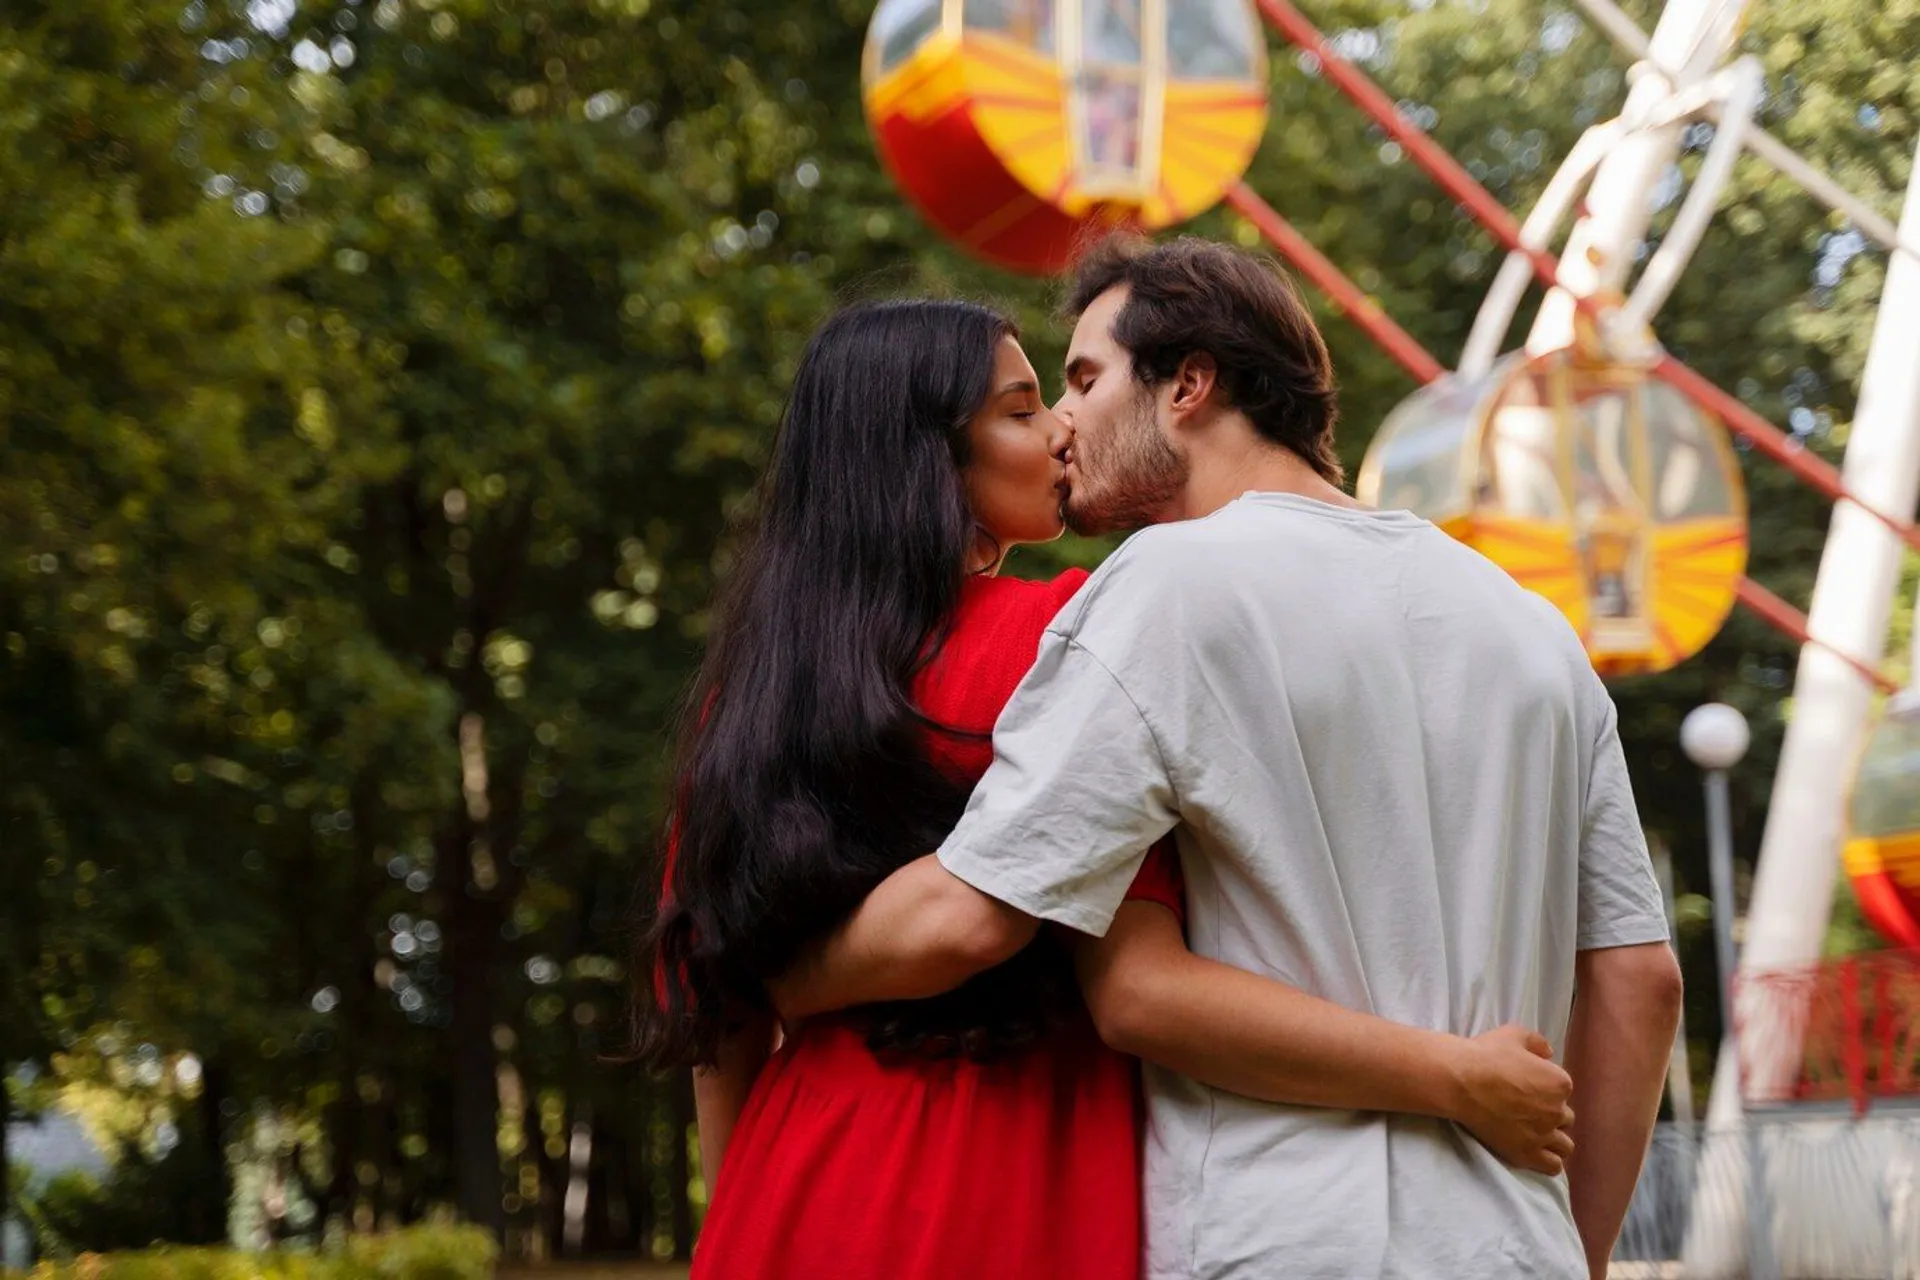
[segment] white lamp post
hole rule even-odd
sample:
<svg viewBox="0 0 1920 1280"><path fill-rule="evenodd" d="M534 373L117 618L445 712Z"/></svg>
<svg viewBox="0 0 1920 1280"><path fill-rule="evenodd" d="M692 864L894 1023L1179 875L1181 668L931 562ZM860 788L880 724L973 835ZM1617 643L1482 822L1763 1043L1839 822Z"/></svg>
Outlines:
<svg viewBox="0 0 1920 1280"><path fill-rule="evenodd" d="M1731 824L1727 772L1742 760L1750 744L1750 730L1744 715L1729 705L1714 703L1695 708L1682 722L1681 746L1691 761L1703 771L1707 804L1709 864L1723 1028L1721 1044L1722 1066L1734 1059L1734 982L1737 965L1732 934L1734 907ZM1746 1129L1742 1143L1747 1164L1746 1195L1747 1273L1759 1280L1773 1280L1777 1273L1766 1205L1765 1163L1757 1132ZM1731 1099L1720 1104L1739 1116L1742 1104L1737 1074L1731 1086ZM1724 1270L1710 1265L1701 1267L1701 1274L1720 1275ZM1685 1252L1695 1253L1691 1240Z"/></svg>
<svg viewBox="0 0 1920 1280"><path fill-rule="evenodd" d="M1709 865L1724 1041L1733 1031L1733 1006L1732 989L1735 970L1735 953L1732 933L1734 902L1731 825L1727 772L1742 760L1750 744L1750 730L1744 715L1727 704L1713 703L1699 706L1687 715L1681 727L1681 744L1689 759L1704 772L1707 813Z"/></svg>

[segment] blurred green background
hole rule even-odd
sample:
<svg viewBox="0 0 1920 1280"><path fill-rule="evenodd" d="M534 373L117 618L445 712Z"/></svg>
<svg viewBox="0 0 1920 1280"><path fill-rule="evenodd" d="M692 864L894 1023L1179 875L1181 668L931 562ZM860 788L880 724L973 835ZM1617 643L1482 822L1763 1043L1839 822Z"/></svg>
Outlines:
<svg viewBox="0 0 1920 1280"><path fill-rule="evenodd" d="M7 0L0 17L0 1064L7 1115L75 1114L113 1163L93 1174L13 1179L13 1207L47 1253L178 1241L307 1242L455 1213L497 1235L510 1256L687 1256L702 1203L687 1084L619 1065L631 909L654 881L664 745L700 647L708 602L807 333L838 300L903 292L964 293L1011 307L1054 392L1062 340L1050 286L982 269L938 241L896 195L866 138L857 83L868 0ZM1829 458L1844 444L1886 259L1859 234L1750 160L1659 326L1670 347ZM1582 128L1618 110L1626 64L1560 0L1319 0L1311 14L1513 209L1529 204ZM1492 243L1292 51L1275 51L1272 124L1249 181L1443 359L1455 356L1498 259ZM1869 0L1763 0L1743 40L1770 69L1764 124L1890 214L1906 181L1920 102L1920 5ZM1676 749L1680 717L1704 699L1731 701L1753 719L1757 746L1734 780L1740 859L1757 847L1794 659L1784 642L1740 615L1699 659L1615 690L1645 821L1675 858L1698 1085L1717 1034L1698 777ZM1826 504L1749 455L1755 577L1804 607L1827 522ZM1356 465L1379 419L1414 383L1337 316L1323 314L1344 384L1343 454ZM1096 557L1102 546L1065 542L1017 561L1026 574ZM1872 946L1842 893L1833 947ZM1216 212L1195 229L1252 245L1252 228ZM1696 164L1711 131L1694 125L1682 171Z"/></svg>

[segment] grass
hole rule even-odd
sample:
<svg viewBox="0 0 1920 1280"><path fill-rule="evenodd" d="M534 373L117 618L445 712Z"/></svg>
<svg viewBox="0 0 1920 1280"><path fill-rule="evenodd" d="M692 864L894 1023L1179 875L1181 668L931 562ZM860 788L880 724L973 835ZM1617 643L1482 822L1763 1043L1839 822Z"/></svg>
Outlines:
<svg viewBox="0 0 1920 1280"><path fill-rule="evenodd" d="M688 1274L687 1264L634 1261L630 1263L560 1263L536 1265L505 1265L498 1270L496 1280L683 1280Z"/></svg>

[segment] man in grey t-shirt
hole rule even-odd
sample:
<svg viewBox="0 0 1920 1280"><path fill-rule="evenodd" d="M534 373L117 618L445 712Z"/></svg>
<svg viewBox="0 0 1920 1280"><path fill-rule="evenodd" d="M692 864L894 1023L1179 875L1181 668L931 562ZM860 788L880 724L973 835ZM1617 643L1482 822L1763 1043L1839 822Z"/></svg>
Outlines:
<svg viewBox="0 0 1920 1280"><path fill-rule="evenodd" d="M1074 428L1069 515L1084 529L1153 525L1124 544L1061 614L995 732L996 761L941 851L887 880L827 949L842 992L862 968L890 976L887 996L954 983L1022 946L1041 919L1100 936L1155 906L1121 901L1148 847L1171 829L1181 850L1193 951L1390 1020L1471 1036L1514 1021L1542 1029L1573 1076L1576 1148L1564 1179L1510 1169L1443 1121L1259 1103L1150 1067L1146 1207L1149 1277L1574 1277L1602 1274L1651 1131L1678 1012L1679 982L1608 699L1567 623L1491 564L1409 513L1365 510L1344 494L1331 442L1334 390L1325 348L1299 300L1264 262L1225 247L1187 238L1151 249L1112 243L1082 263L1061 416ZM1105 983L1122 994L1135 977L1107 970L1086 975L1097 1016Z"/></svg>

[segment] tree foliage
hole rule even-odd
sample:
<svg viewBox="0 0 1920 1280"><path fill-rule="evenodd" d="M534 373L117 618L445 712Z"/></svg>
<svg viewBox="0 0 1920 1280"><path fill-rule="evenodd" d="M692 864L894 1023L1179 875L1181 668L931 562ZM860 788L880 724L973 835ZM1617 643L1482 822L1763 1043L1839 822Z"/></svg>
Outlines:
<svg viewBox="0 0 1920 1280"><path fill-rule="evenodd" d="M0 21L0 1008L0 1063L39 1062L70 1083L158 1089L141 1115L242 1173L236 1216L268 1236L416 1218L442 1202L525 1243L564 1240L563 1190L584 1180L587 1246L685 1253L693 1232L685 1087L600 1061L618 1049L628 914L653 880L663 745L804 336L837 301L878 292L958 293L995 299L1018 317L1043 377L1060 363L1051 284L1000 276L939 241L902 202L874 158L857 99L866 4L631 0L21 0ZM1885 257L1751 160L1660 325L1668 343L1824 454L1843 443ZM1332 0L1315 17L1513 208L1529 203L1583 127L1616 110L1625 65L1567 10L1529 0L1397 5ZM1273 121L1249 180L1444 360L1457 353L1497 259L1492 242L1290 50L1275 49ZM1769 65L1768 125L1890 213L1910 164L1919 20L1905 8L1787 2L1759 10L1746 41ZM1674 748L1680 716L1709 696L1743 707L1759 730L1739 799L1742 850L1756 847L1793 654L1755 623L1739 619L1694 663L1617 689L1642 806L1691 894L1706 884L1695 779ZM1825 529L1824 507L1752 461L1754 574L1803 603ZM1375 425L1414 384L1338 316L1325 317L1344 388L1343 454L1357 465ZM1025 573L1099 555L1103 545L1069 542L1024 555ZM1217 211L1195 229L1252 244L1252 229ZM1687 935L1689 972L1708 977L1711 946ZM1692 1028L1709 1044L1713 1002L1697 999Z"/></svg>

